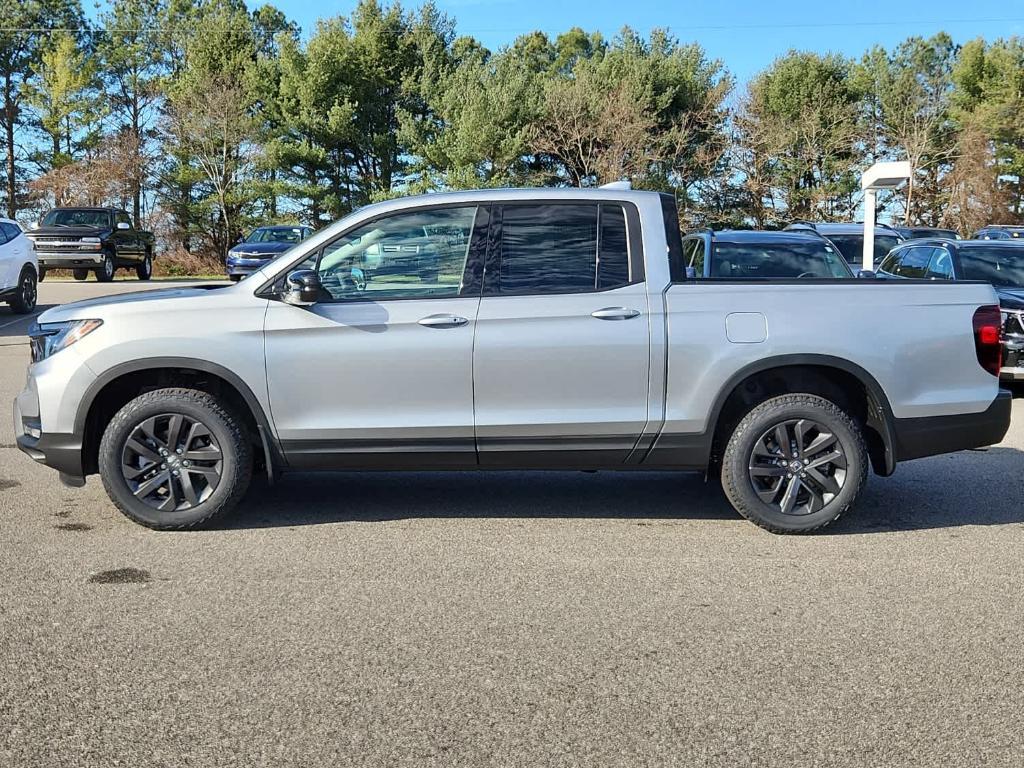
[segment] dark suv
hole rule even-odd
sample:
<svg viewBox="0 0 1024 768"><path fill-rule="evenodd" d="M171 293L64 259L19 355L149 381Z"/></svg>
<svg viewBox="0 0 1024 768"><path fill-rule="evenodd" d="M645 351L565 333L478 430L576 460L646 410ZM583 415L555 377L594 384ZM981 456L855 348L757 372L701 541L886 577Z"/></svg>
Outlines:
<svg viewBox="0 0 1024 768"><path fill-rule="evenodd" d="M683 240L683 255L689 277L737 279L792 278L853 278L853 273L834 245L825 238L794 232L739 230L712 231L705 230L688 234Z"/></svg>
<svg viewBox="0 0 1024 768"><path fill-rule="evenodd" d="M1020 239L1024 240L1024 226L1000 225L988 225L980 230L974 235L974 239L983 240L1011 240Z"/></svg>
<svg viewBox="0 0 1024 768"><path fill-rule="evenodd" d="M1016 381L1024 381L1024 241L958 240L936 238L907 242L893 251L880 265L877 272L877 278L886 279L976 280L991 283L997 292L1003 316L1003 365L1000 378Z"/></svg>
<svg viewBox="0 0 1024 768"><path fill-rule="evenodd" d="M941 228L921 226L897 226L892 228L906 240L929 238L945 238L959 240L961 236L954 230Z"/></svg>
<svg viewBox="0 0 1024 768"><path fill-rule="evenodd" d="M811 230L829 239L839 250L850 265L855 269L859 268L862 264L864 237L864 223L822 223L799 221L786 226L786 231L804 231ZM904 241L903 236L893 228L885 225L876 225L874 237L874 264L877 265L891 250Z"/></svg>

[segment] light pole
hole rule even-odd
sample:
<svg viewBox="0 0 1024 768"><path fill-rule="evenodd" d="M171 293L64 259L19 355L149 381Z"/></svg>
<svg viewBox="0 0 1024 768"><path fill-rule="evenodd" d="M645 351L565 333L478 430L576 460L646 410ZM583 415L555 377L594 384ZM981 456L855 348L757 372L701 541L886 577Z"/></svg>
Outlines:
<svg viewBox="0 0 1024 768"><path fill-rule="evenodd" d="M862 269L870 271L874 269L874 237L876 221L877 190L896 189L911 178L911 164L906 161L876 163L863 174L861 184L864 194L864 238L862 258Z"/></svg>

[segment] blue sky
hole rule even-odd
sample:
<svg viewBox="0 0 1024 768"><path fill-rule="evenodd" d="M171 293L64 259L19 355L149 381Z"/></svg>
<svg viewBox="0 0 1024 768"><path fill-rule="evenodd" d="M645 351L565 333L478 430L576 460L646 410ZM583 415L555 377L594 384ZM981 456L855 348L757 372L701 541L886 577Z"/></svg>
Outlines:
<svg viewBox="0 0 1024 768"><path fill-rule="evenodd" d="M791 48L841 52L848 55L858 55L875 43L890 47L911 35L928 36L944 29L959 43L978 36L990 39L1024 33L1024 0L908 0L900 1L780 0L773 2L700 2L644 0L437 0L437 5L456 20L459 33L472 35L494 50L509 43L519 35L537 29L555 34L576 25L612 36L626 24L645 33L656 27L667 27L680 41L699 41L712 57L722 59L741 82ZM277 0L273 3L299 24L307 35L314 29L317 18L351 14L356 0L317 2L306 0ZM258 0L246 0L252 8L262 3ZM402 4L413 8L418 3L407 1Z"/></svg>

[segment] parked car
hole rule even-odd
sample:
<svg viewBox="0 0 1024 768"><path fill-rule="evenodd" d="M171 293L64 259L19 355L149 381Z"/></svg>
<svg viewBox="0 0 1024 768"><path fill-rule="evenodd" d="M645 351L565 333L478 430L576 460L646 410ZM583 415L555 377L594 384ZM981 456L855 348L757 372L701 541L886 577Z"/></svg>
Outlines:
<svg viewBox="0 0 1024 768"><path fill-rule="evenodd" d="M975 234L973 239L984 240L1011 240L1020 238L1024 240L1024 226L1000 225L988 225L980 230Z"/></svg>
<svg viewBox="0 0 1024 768"><path fill-rule="evenodd" d="M25 236L19 224L13 220L0 218L0 301L5 301L16 314L26 314L35 310L37 299L37 260L31 244Z"/></svg>
<svg viewBox="0 0 1024 768"><path fill-rule="evenodd" d="M786 231L812 230L828 238L840 251L855 271L861 267L863 262L864 228L863 223L818 223L800 221L787 226ZM874 240L874 264L876 265L895 247L905 239L894 229L885 225L879 225L875 227Z"/></svg>
<svg viewBox="0 0 1024 768"><path fill-rule="evenodd" d="M13 413L17 445L73 485L98 472L111 499L131 519L154 528L192 528L226 512L243 497L255 467L269 474L300 469L460 469L689 470L721 476L726 495L740 514L774 532L806 532L826 525L853 505L871 468L890 475L899 461L999 442L1009 427L1011 393L999 390L1000 316L994 288L982 283L717 279L688 279L673 197L615 189L487 190L434 194L373 204L324 229L238 284L122 295L49 309L30 332L32 361ZM419 251L396 251L385 275L374 274L373 246L409 232L424 232L435 260L428 266Z"/></svg>
<svg viewBox="0 0 1024 768"><path fill-rule="evenodd" d="M825 237L808 237L800 232L759 231L755 230L730 230L716 231L706 230L688 234L683 240L684 259L691 274L698 277L763 279L778 278L852 278L854 274L839 251Z"/></svg>
<svg viewBox="0 0 1024 768"><path fill-rule="evenodd" d="M982 281L992 284L997 292L1003 316L1003 362L1001 378L1011 381L1024 381L1024 240L1010 241L932 239L907 243L894 250L880 265L877 276L883 279L967 280Z"/></svg>
<svg viewBox="0 0 1024 768"><path fill-rule="evenodd" d="M260 269L273 259L307 238L314 231L309 227L294 225L276 225L256 228L229 250L226 260L226 273L230 280L237 281Z"/></svg>
<svg viewBox="0 0 1024 768"><path fill-rule="evenodd" d="M117 269L126 268L134 271L139 280L151 279L155 237L151 232L136 229L126 211L117 208L101 207L60 207L47 211L38 226L28 233L28 238L33 242L39 265L39 279L43 280L48 270L65 268L71 269L76 280L85 280L91 270L99 282L113 281Z"/></svg>
<svg viewBox="0 0 1024 768"><path fill-rule="evenodd" d="M917 226L917 227L897 226L892 228L905 240L909 240L927 238L945 238L957 240L961 239L959 234L955 230L932 227Z"/></svg>

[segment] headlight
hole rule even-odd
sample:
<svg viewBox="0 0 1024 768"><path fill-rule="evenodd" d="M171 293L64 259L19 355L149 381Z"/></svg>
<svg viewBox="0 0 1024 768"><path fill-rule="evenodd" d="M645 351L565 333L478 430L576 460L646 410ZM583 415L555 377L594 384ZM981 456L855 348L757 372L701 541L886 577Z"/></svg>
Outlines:
<svg viewBox="0 0 1024 768"><path fill-rule="evenodd" d="M80 340L103 324L103 320L95 319L86 319L42 324L34 323L29 329L29 336L32 362L36 364Z"/></svg>

